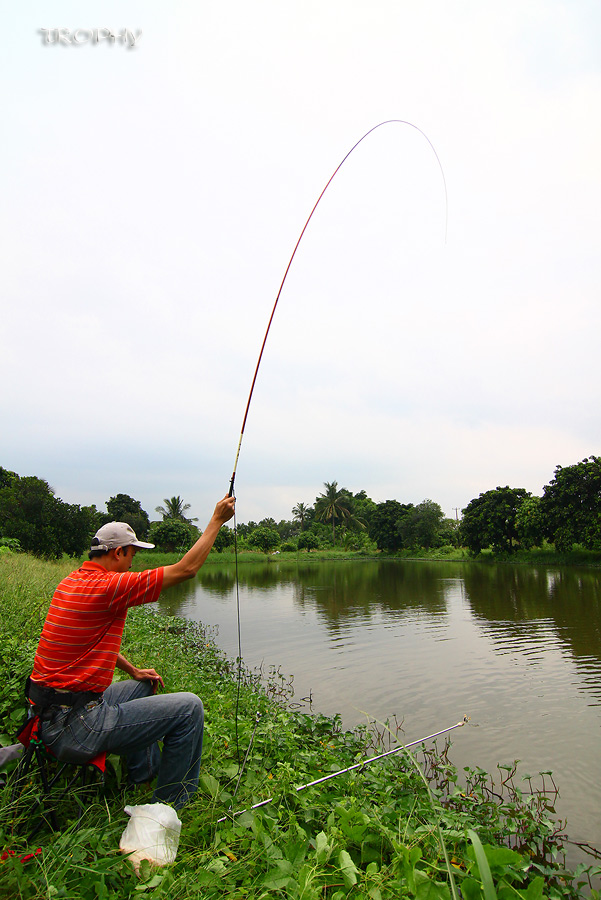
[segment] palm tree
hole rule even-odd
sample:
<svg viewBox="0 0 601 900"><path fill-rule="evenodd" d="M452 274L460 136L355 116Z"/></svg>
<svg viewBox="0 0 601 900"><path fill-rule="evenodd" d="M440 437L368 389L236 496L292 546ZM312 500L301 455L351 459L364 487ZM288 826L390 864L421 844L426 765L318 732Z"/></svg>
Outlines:
<svg viewBox="0 0 601 900"><path fill-rule="evenodd" d="M336 481L330 483L324 482L325 492L321 493L317 499L315 504L316 518L322 521L332 520L333 541L335 544L335 525L336 519L345 520L350 520L352 517L352 513L349 507L349 499L347 491L339 490Z"/></svg>
<svg viewBox="0 0 601 900"><path fill-rule="evenodd" d="M163 519L177 519L188 523L198 521L197 517L189 519L183 514L192 506L188 503L184 503L180 495L169 498L164 498L163 502L166 506L158 506L154 509L162 515Z"/></svg>
<svg viewBox="0 0 601 900"><path fill-rule="evenodd" d="M292 510L293 517L294 521L300 522L301 530L303 532L305 523L308 519L311 512L311 508L304 503L300 501Z"/></svg>

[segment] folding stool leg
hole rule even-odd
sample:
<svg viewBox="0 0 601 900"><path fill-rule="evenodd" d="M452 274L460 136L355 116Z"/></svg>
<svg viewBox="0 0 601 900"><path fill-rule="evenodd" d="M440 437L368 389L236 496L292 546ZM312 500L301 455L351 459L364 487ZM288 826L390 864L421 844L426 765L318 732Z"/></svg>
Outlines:
<svg viewBox="0 0 601 900"><path fill-rule="evenodd" d="M32 763L36 762L42 784L41 796L36 796L33 800L35 809L42 807L39 811L39 822L31 833L32 837L41 827L47 815L50 821L51 827L56 830L58 826L56 815L52 809L46 809L46 802L49 792L49 784L45 761L41 748L32 741L27 747L14 773L14 782L11 793L11 804L17 807L22 796L25 785L25 781L32 768Z"/></svg>

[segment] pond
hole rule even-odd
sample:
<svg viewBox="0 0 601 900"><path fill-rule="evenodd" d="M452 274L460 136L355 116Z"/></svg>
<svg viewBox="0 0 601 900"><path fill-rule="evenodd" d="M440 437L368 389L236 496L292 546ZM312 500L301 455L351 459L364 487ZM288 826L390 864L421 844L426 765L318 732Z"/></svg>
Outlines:
<svg viewBox="0 0 601 900"><path fill-rule="evenodd" d="M551 770L561 792L556 811L568 820L569 838L601 847L601 616L601 570L580 568L555 568L484 564L470 562L386 561L279 562L273 561L238 566L242 656L248 668L276 666L294 678L295 699L316 711L340 715L348 728L371 719L403 722L402 741L412 741L470 717L470 725L452 732L451 761L457 766L480 766L495 773L497 764L508 764L519 758L519 775ZM169 591L159 599L160 610L217 627L216 641L231 658L238 655L235 567L207 565L196 580ZM571 864L584 858L577 850L568 852Z"/></svg>

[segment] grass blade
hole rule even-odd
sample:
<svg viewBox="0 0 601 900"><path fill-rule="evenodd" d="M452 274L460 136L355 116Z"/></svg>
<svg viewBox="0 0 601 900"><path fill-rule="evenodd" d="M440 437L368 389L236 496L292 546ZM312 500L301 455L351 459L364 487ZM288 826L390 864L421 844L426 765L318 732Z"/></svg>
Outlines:
<svg viewBox="0 0 601 900"><path fill-rule="evenodd" d="M473 845L483 887L484 895L485 900L497 900L497 897L488 861L483 847L479 837L476 832L470 829L468 835Z"/></svg>

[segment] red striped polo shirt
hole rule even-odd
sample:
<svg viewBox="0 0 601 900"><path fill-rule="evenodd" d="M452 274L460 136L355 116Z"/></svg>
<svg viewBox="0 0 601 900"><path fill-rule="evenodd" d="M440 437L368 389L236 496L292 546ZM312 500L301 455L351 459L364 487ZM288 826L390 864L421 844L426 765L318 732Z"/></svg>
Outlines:
<svg viewBox="0 0 601 900"><path fill-rule="evenodd" d="M96 562L85 562L80 568L65 578L58 586L53 596L35 657L32 679L44 686L79 691L103 692L111 683L122 638L127 612L130 607L156 601L161 591L164 571L162 567L138 573L109 572Z"/></svg>

